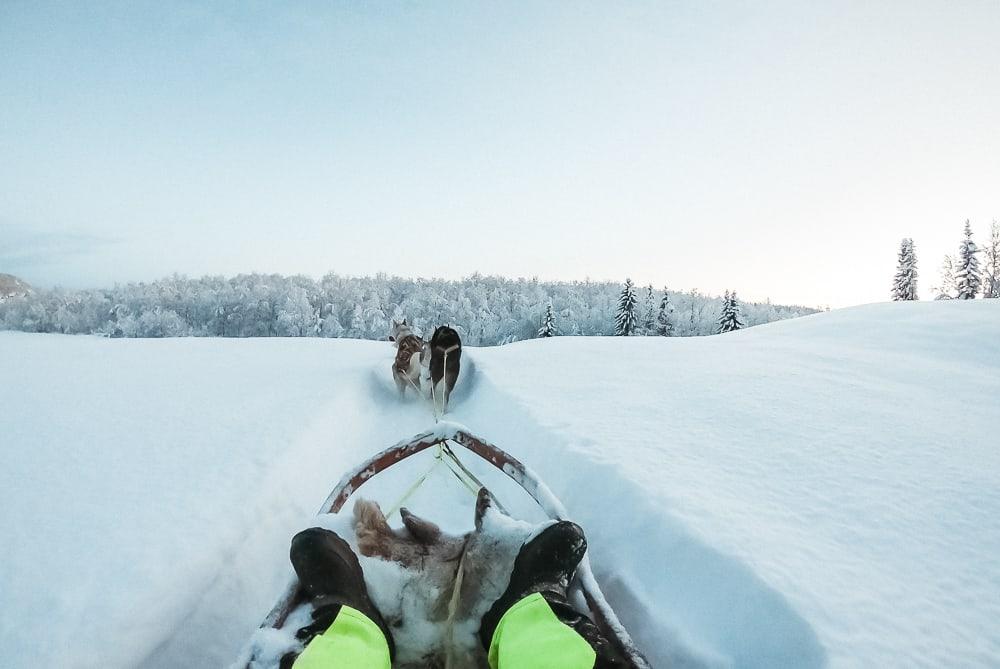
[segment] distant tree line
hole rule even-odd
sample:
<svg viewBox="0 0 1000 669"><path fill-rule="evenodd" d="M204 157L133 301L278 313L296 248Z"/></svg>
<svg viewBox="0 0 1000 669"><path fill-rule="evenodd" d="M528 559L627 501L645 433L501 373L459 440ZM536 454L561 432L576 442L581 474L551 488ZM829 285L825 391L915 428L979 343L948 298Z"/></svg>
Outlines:
<svg viewBox="0 0 1000 669"><path fill-rule="evenodd" d="M662 291L658 294L648 285L642 305L630 279L624 291L619 283L586 281L554 282L475 275L459 280L411 279L379 275L372 277L346 277L331 273L317 281L305 276L246 274L228 278L212 276L193 279L177 275L148 283L131 283L101 290L38 290L0 302L0 328L33 332L101 334L114 337L218 336L223 337L305 336L385 339L391 320L406 318L425 334L443 322L454 326L469 345L496 345L524 339L562 335L617 335L698 336L719 332L727 309L742 313L734 321L749 326L816 312L808 307L774 305L769 302L735 304L735 296L722 298L691 292ZM623 298L629 314L620 313ZM728 328L734 320L725 315Z"/></svg>
<svg viewBox="0 0 1000 669"><path fill-rule="evenodd" d="M951 299L1000 298L1000 225L994 220L991 226L989 242L981 250L973 239L973 233L970 221L966 219L963 236L957 255L946 255L942 264L940 284L931 288L936 300ZM893 300L899 301L918 300L917 283L917 261L913 239L906 238L901 241L891 295ZM982 264L979 260L982 253Z"/></svg>

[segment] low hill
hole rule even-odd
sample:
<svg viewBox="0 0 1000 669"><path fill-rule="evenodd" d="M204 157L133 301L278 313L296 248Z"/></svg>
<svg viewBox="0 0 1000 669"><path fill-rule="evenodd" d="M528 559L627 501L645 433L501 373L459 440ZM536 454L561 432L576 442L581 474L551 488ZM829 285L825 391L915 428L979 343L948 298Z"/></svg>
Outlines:
<svg viewBox="0 0 1000 669"><path fill-rule="evenodd" d="M0 301L10 297L26 295L32 292L31 286L17 277L9 274L0 273Z"/></svg>

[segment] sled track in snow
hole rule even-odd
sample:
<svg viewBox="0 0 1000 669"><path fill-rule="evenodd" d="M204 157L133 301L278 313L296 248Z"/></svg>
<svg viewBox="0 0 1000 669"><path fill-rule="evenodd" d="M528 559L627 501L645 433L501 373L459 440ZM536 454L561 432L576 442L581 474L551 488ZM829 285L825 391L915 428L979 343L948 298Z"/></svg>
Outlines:
<svg viewBox="0 0 1000 669"><path fill-rule="evenodd" d="M587 530L594 573L612 606L653 667L703 668L785 666L823 667L827 659L813 631L780 594L759 579L748 566L711 548L692 534L616 466L613 453L571 440L557 428L545 427L520 399L500 390L477 367L474 355L463 355L462 372L447 419L466 424L539 472L563 501L571 516ZM205 657L204 667L219 666L218 658L234 660L289 575L287 541L296 531L309 525L311 514L345 470L381 448L425 429L434 419L412 395L401 402L390 375L389 356L358 376L359 386L345 381L330 398L330 415L320 415L304 431L291 456L268 475L272 483L256 498L254 515L262 516L261 533L243 537L230 553L235 563L206 572L206 587L143 665L143 669L178 666L193 657ZM257 601L238 600L235 607L247 610L246 620L231 620L235 593L262 592L248 583L257 578L271 584ZM306 507L283 508L288 485L308 487L308 494L299 495ZM356 417L347 426L330 418L345 415L344 403ZM607 453L608 458L596 459L594 453ZM609 514L621 521L608 523Z"/></svg>

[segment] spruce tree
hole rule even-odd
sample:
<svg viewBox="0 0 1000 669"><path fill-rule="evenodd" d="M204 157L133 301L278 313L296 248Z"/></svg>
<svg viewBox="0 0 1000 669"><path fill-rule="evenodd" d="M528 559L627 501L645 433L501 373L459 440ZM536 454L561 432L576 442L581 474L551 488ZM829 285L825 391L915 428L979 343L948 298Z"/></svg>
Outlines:
<svg viewBox="0 0 1000 669"><path fill-rule="evenodd" d="M674 331L673 316L673 307L670 303L666 285L663 290L663 295L660 302L657 320L657 334L661 336L672 336Z"/></svg>
<svg viewBox="0 0 1000 669"><path fill-rule="evenodd" d="M618 311L615 320L615 336L631 336L635 334L638 326L637 309L637 299L634 286L630 278L628 278L621 292L618 304Z"/></svg>
<svg viewBox="0 0 1000 669"><path fill-rule="evenodd" d="M551 301L547 306L542 326L539 329L537 333L538 337L545 338L556 336L557 332Z"/></svg>
<svg viewBox="0 0 1000 669"><path fill-rule="evenodd" d="M654 314L654 303L653 288L651 284L647 286L647 289L645 303L645 311L643 324L644 334L647 335L653 335L656 324Z"/></svg>
<svg viewBox="0 0 1000 669"><path fill-rule="evenodd" d="M983 293L983 298L1000 298L1000 226L996 220L993 220L991 228L991 235L989 243L984 252L985 259Z"/></svg>
<svg viewBox="0 0 1000 669"><path fill-rule="evenodd" d="M959 299L974 299L980 291L982 284L982 279L977 256L978 249L972 238L971 223L967 220L965 224L964 239L960 246L957 270L955 274Z"/></svg>
<svg viewBox="0 0 1000 669"><path fill-rule="evenodd" d="M917 300L917 280L916 259L913 240L906 237L901 243L898 258L898 267L892 292L892 300L897 301L904 301Z"/></svg>
<svg viewBox="0 0 1000 669"><path fill-rule="evenodd" d="M718 333L720 334L740 329L743 327L743 323L739 320L739 305L735 291L731 293L726 291L723 303L723 308L718 323Z"/></svg>

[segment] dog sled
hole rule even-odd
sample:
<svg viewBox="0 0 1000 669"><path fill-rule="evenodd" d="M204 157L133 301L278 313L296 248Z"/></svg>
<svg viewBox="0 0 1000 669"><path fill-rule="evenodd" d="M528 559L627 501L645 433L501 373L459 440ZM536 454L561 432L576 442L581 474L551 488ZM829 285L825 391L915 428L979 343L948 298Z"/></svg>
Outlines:
<svg viewBox="0 0 1000 669"><path fill-rule="evenodd" d="M319 514L338 514L354 493L373 477L408 458L433 448L436 455L466 487L477 493L476 524L478 528L485 506L491 505L506 515L504 507L461 460L458 453L470 453L484 460L510 478L534 500L543 513L551 520L565 520L569 516L562 504L538 475L502 449L474 435L462 426L454 423L440 422L433 429L396 444L378 453L346 474L331 492L319 510ZM570 589L579 605L634 669L649 669L649 664L633 641L604 596L594 576L589 560L586 554L577 571ZM288 629L304 619L303 610L310 607L298 583L294 579L260 625L257 635ZM234 669L277 669L277 662L263 658L259 645L251 642L235 665ZM421 477L409 492L423 482Z"/></svg>

